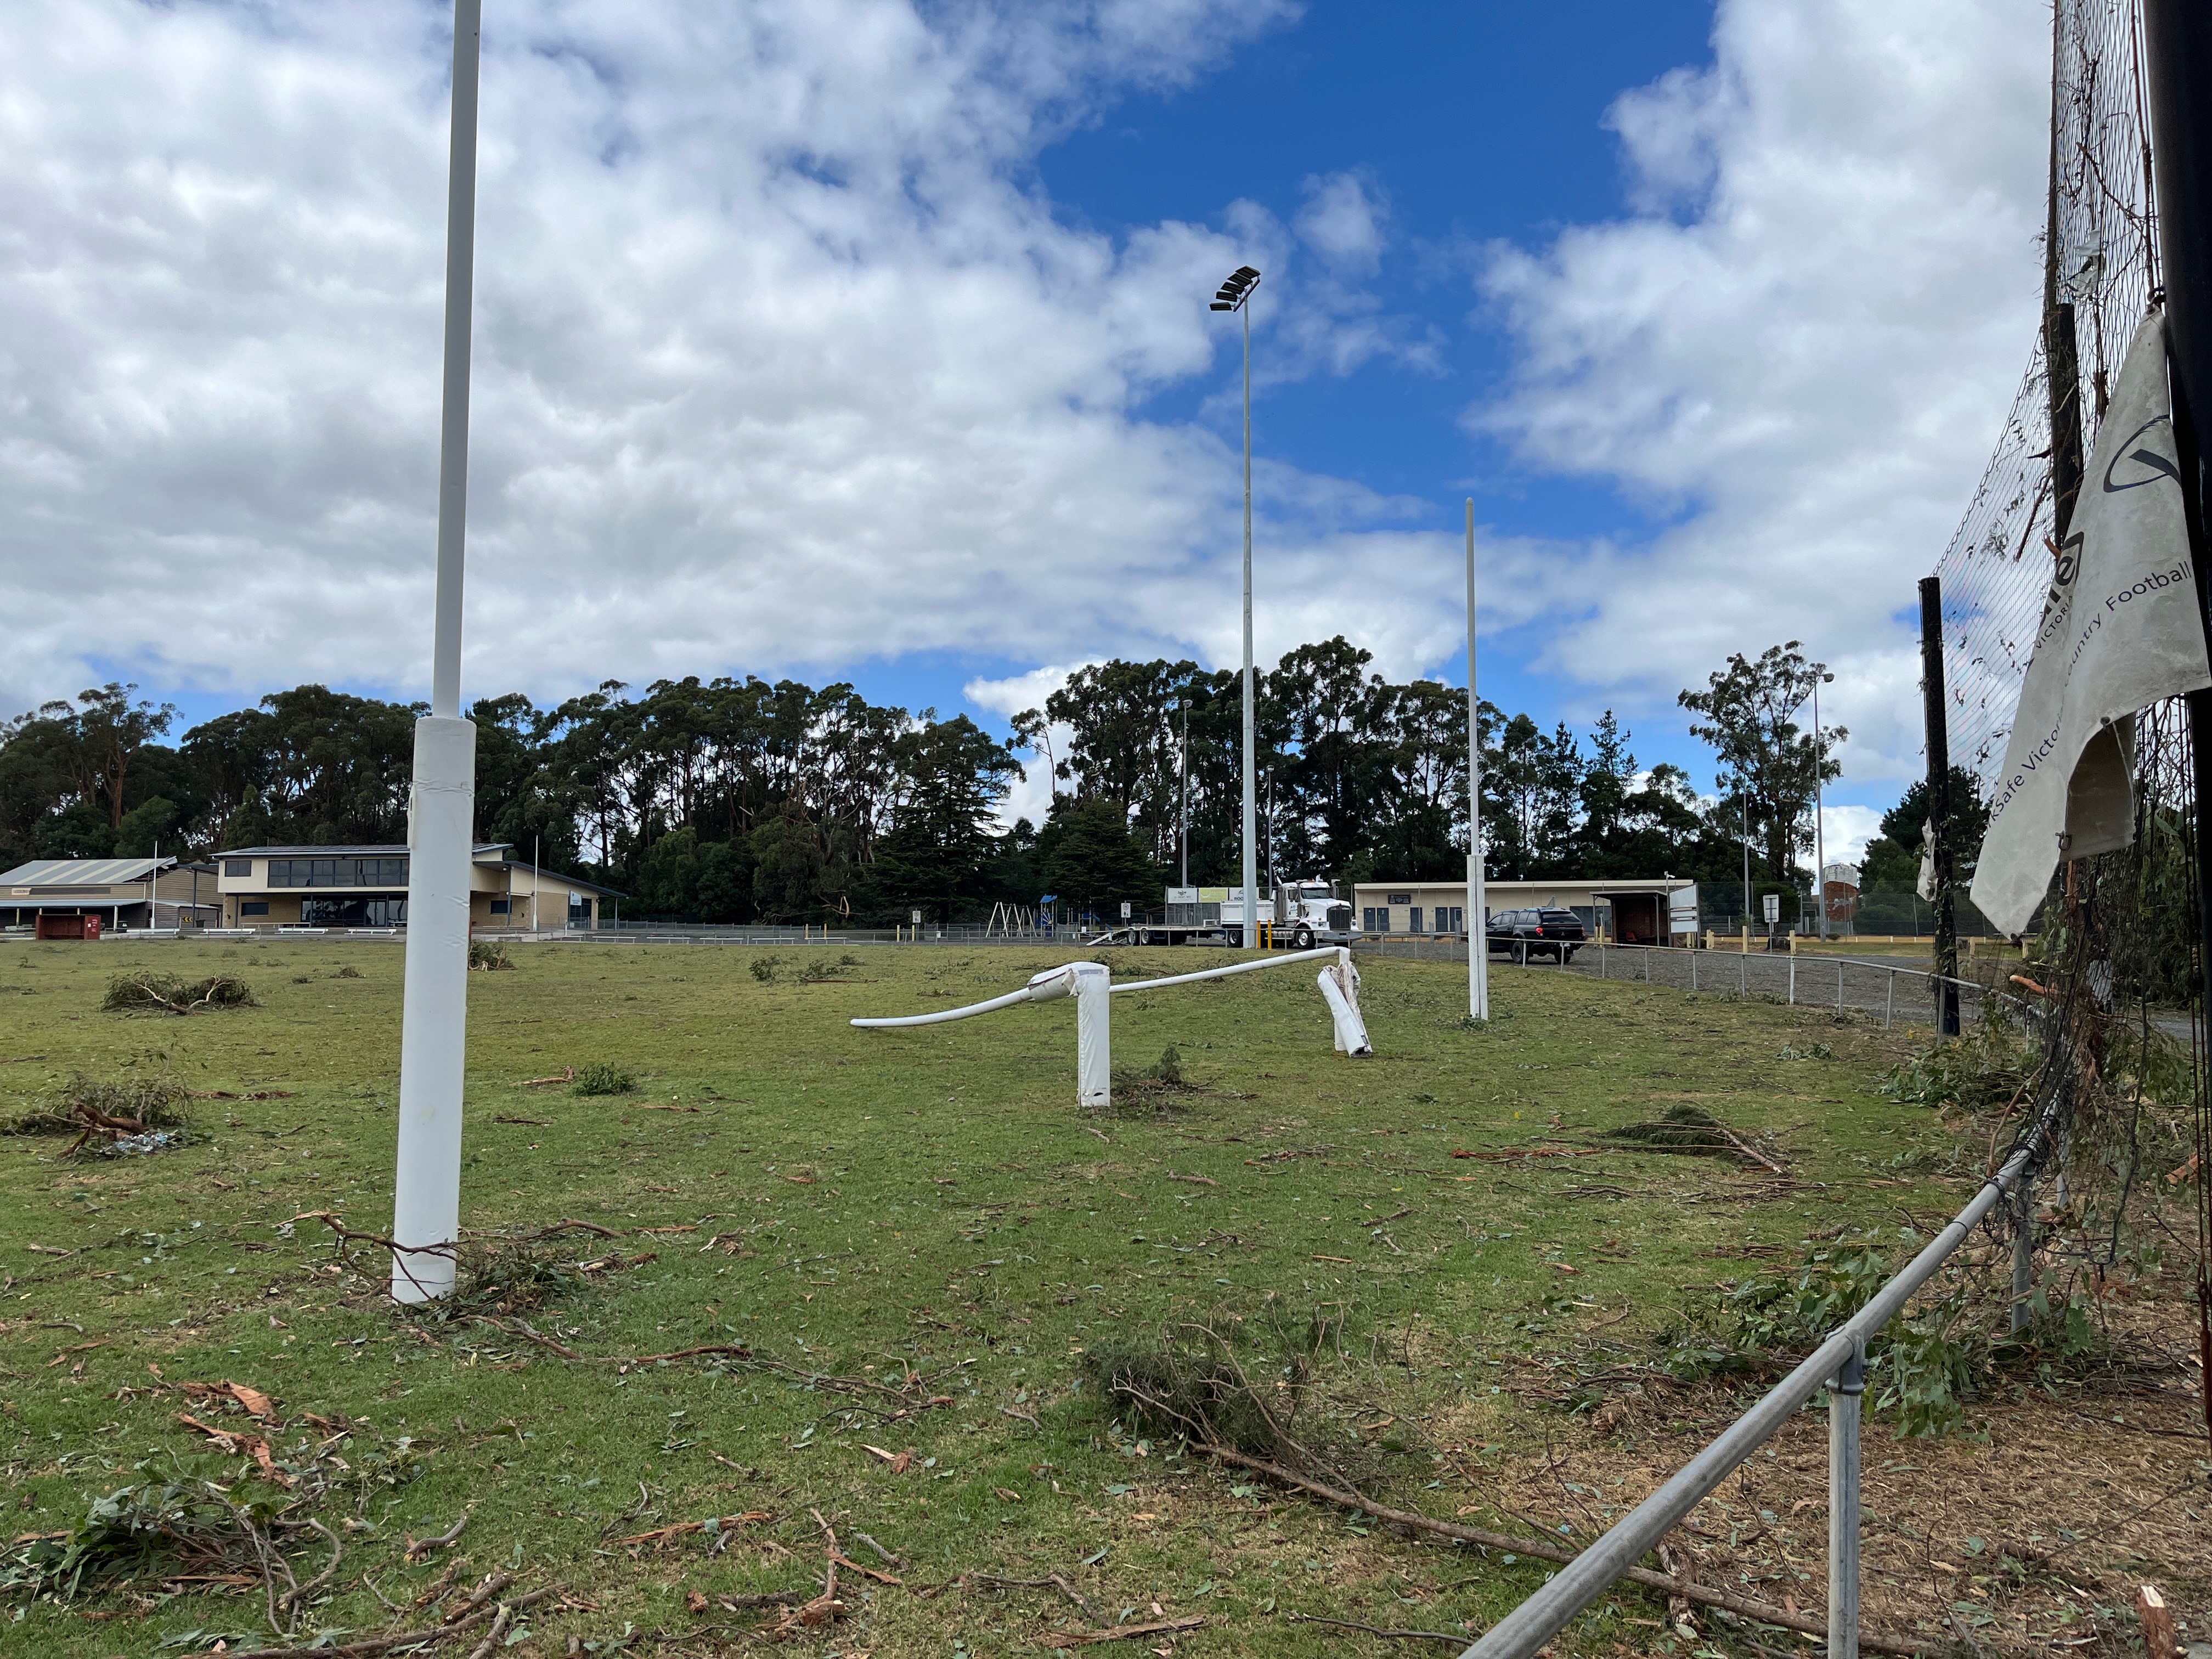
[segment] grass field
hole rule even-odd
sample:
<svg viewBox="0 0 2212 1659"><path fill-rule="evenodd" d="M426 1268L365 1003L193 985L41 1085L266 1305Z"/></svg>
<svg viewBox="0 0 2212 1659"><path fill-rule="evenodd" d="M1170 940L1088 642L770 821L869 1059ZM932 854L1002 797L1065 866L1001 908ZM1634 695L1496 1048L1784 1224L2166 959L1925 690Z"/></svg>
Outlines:
<svg viewBox="0 0 2212 1659"><path fill-rule="evenodd" d="M237 1435L257 1435L344 1545L343 1565L297 1615L298 1632L376 1633L441 1572L512 1572L514 1590L565 1585L522 1620L524 1653L736 1648L779 1615L748 1597L817 1592L830 1528L844 1555L842 1620L795 1637L791 1651L860 1656L1026 1653L1100 1628L1204 1620L1146 1644L1197 1655L1407 1650L1310 1618L1449 1632L1485 1626L1541 1580L1532 1564L1422 1541L1206 1463L1110 1417L1085 1360L1180 1321L1321 1335L1310 1417L1390 1502L1582 1540L1710 1432L1711 1407L1644 1401L1607 1455L1582 1411L1605 1364L1643 1359L1683 1307L1823 1230L1949 1214L1965 1190L1931 1174L1954 1145L1942 1121L1874 1087L1909 1039L1812 1012L1497 968L1493 1024L1466 1029L1463 967L1382 960L1364 969L1374 1060L1332 1055L1323 1005L1303 969L1123 999L1113 1007L1117 1063L1136 1071L1178 1049L1187 1089L1123 1081L1112 1119L1076 1111L1071 1003L915 1031L855 1031L849 1016L919 1012L1001 993L1066 954L1012 949L752 950L556 945L517 948L514 971L471 975L464 1224L483 1233L589 1222L538 1249L551 1299L489 1292L468 1304L489 1319L403 1317L380 1294L386 1259L299 1215L328 1210L368 1233L388 1226L401 1006L398 948L304 941L0 946L0 1115L13 1118L71 1083L166 1069L202 1097L193 1145L140 1159L64 1159L55 1136L0 1139L0 1370L13 1534L60 1533L123 1486L202 1478L268 1506L287 1498ZM0 1607L10 1655L101 1656L272 1644L258 1574L210 1585L153 1560L122 1589ZM1565 1152L1681 1102L1704 1106L1788 1172L1646 1152L1503 1158L1455 1155ZM108 975L183 963L243 976L261 1006L173 1018L100 1012ZM1819 1603L1822 1520L1746 1491L1784 1559L1759 1593ZM1594 1652L1658 1643L1664 1604L1627 1592L1588 1615L1572 1640ZM634 1092L595 1097L526 1080L599 1064L634 1074ZM1116 954L1116 977L1189 969L1219 958L1188 949ZM235 1382L273 1398L274 1426L187 1384ZM467 1513L459 1542L410 1563L404 1551ZM330 1559L318 1535L294 1556L303 1579ZM752 1354L613 1360L740 1344Z"/></svg>

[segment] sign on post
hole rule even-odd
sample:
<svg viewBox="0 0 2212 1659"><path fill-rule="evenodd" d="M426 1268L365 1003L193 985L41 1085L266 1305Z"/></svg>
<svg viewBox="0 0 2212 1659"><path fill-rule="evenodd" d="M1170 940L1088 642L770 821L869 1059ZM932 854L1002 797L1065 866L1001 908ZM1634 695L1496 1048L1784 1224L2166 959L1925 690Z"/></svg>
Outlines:
<svg viewBox="0 0 2212 1659"><path fill-rule="evenodd" d="M918 927L921 923L923 919L921 911L918 908L910 910L910 922Z"/></svg>
<svg viewBox="0 0 2212 1659"><path fill-rule="evenodd" d="M1121 901L1120 907L1121 919L1126 922L1132 918L1132 905L1130 901Z"/></svg>
<svg viewBox="0 0 2212 1659"><path fill-rule="evenodd" d="M1763 896L1764 916L1766 924L1770 928L1778 922L1780 916L1780 898L1778 894L1767 894Z"/></svg>

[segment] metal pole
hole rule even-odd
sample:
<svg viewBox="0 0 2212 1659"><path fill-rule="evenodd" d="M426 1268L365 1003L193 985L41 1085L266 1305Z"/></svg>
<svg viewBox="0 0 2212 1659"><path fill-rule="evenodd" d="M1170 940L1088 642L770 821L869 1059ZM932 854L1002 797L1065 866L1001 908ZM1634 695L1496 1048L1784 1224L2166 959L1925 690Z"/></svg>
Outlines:
<svg viewBox="0 0 2212 1659"><path fill-rule="evenodd" d="M1795 983L1796 976L1796 957L1794 950L1790 953L1788 1002L1794 1006L1795 1000Z"/></svg>
<svg viewBox="0 0 2212 1659"><path fill-rule="evenodd" d="M1490 1018L1487 972L1486 875L1481 852L1481 822L1480 799L1481 766L1479 736L1479 700L1476 644L1477 633L1474 548L1474 505L1471 497L1466 500L1466 557L1468 744L1469 757L1469 849L1468 861L1470 1018L1485 1022ZM1478 952L1473 946L1479 932L1485 937L1485 948ZM1601 943L1601 970L1604 964Z"/></svg>
<svg viewBox="0 0 2212 1659"><path fill-rule="evenodd" d="M1888 970L1884 1024L1884 1030L1891 1029L1893 1023L1893 1011L1896 979L1896 970L1893 968Z"/></svg>
<svg viewBox="0 0 2212 1659"><path fill-rule="evenodd" d="M1823 815L1824 781L1821 775L1825 753L1820 743L1820 724L1818 702L1822 672L1816 669L1813 687L1814 734L1815 751L1815 895L1818 915L1818 935L1824 942L1828 937L1828 917L1826 913Z"/></svg>
<svg viewBox="0 0 2212 1659"><path fill-rule="evenodd" d="M2203 425L2212 405L2212 115L2203 95L2212 73L2212 14L2187 0L2146 0L2144 16L2149 101L2151 105L2173 426L2183 481L2184 509L2201 605L2212 587L2212 541L2207 535ZM2200 964L2212 964L2212 692L2197 691L2187 696L2195 788L2195 827ZM2212 1330L2200 1336L2200 1362L2212 1370Z"/></svg>
<svg viewBox="0 0 2212 1659"><path fill-rule="evenodd" d="M1923 706L1928 766L1927 799L1929 822L1934 827L1934 869L1936 885L1935 944L1938 1037L1954 1036L1960 1030L1958 998L1954 984L1958 969L1951 879L1951 850L1946 836L1948 799L1948 720L1942 656L1940 579L1931 576L1920 580Z"/></svg>
<svg viewBox="0 0 2212 1659"><path fill-rule="evenodd" d="M464 574L479 45L481 0L454 0L441 460L431 714L416 722L410 808L410 872L393 1230L392 1295L404 1304L449 1294L457 1272L450 1246L458 1239L476 729L460 715L461 611Z"/></svg>
<svg viewBox="0 0 2212 1659"><path fill-rule="evenodd" d="M2016 1212L2011 1275L2009 1331L2017 1334L2030 1323L2030 1300L2033 1290L2033 1268L2035 1243L2032 1181L2023 1180L2015 1194Z"/></svg>
<svg viewBox="0 0 2212 1659"><path fill-rule="evenodd" d="M1188 888L1188 696L1187 691L1183 699L1182 744L1179 765L1179 781L1181 800L1181 885Z"/></svg>
<svg viewBox="0 0 2212 1659"><path fill-rule="evenodd" d="M1837 1011L1838 1017L1845 1012L1844 995L1844 979L1845 969L1844 964L1839 962L1838 965L1838 974Z"/></svg>
<svg viewBox="0 0 2212 1659"><path fill-rule="evenodd" d="M1860 1601L1862 1415L1865 1368L1864 1342L1862 1338L1839 1367L1830 1384L1830 1449L1828 1659L1858 1659Z"/></svg>
<svg viewBox="0 0 2212 1659"><path fill-rule="evenodd" d="M1742 815L1743 880L1743 914L1747 928L1752 910L1752 890L1750 861L1751 844L1748 825L1748 793L1744 788L1744 780L1739 779L1740 799Z"/></svg>
<svg viewBox="0 0 2212 1659"><path fill-rule="evenodd" d="M1244 325L1244 536L1243 575L1243 759L1242 798L1243 917L1243 945L1249 949L1257 949L1255 812L1255 665L1253 598L1251 385L1251 342L1249 294L1241 307Z"/></svg>

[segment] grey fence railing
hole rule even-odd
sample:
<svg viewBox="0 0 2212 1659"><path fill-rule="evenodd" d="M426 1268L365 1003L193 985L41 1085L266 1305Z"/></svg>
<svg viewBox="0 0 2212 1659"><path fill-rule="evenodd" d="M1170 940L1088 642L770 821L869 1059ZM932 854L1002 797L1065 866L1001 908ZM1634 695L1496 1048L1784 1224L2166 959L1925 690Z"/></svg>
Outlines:
<svg viewBox="0 0 2212 1659"><path fill-rule="evenodd" d="M1937 988L1947 982L1956 988L1961 1016L1977 1010L1991 992L1978 982L1863 958L1754 952L1749 954L1599 944L1585 948L1565 969L1589 976L1668 985L1685 989L1830 1008L1839 1014L1854 1012L1880 1018L1886 1029L1902 1018L1933 1017Z"/></svg>
<svg viewBox="0 0 2212 1659"><path fill-rule="evenodd" d="M1887 1029L1898 1021L1934 1017L1937 988L1946 981L1956 987L1961 1017L1973 1012L1993 994L2016 1004L2020 1000L1966 978L1948 981L1931 973L1869 958L1630 945L1594 941L1578 947L1569 962L1547 954L1492 953L1493 966L1525 966L1530 970L1662 985L1686 990L1824 1007L1876 1017ZM1468 961L1468 941L1462 938L1367 938L1354 942L1356 955L1460 963Z"/></svg>
<svg viewBox="0 0 2212 1659"><path fill-rule="evenodd" d="M2046 1110L1999 1169L1934 1241L1783 1380L1663 1485L1465 1650L1462 1659L1528 1659L1607 1589L1822 1389L1829 1390L1830 1462L1827 1640L1829 1659L1856 1659L1860 1645L1861 1416L1868 1343L1937 1271L1999 1203L2017 1193L2022 1219L2018 1240L2033 1243L2025 1214L2027 1184L2049 1139L2051 1120ZM2019 1242L2015 1242L2013 1327L2022 1324L2027 1292Z"/></svg>
<svg viewBox="0 0 2212 1659"><path fill-rule="evenodd" d="M1951 1223L1860 1310L1656 1492L1465 1650L1462 1659L1528 1659L1607 1589L1824 1389L1829 1395L1829 1516L1827 1644L1828 1659L1856 1659L1860 1650L1861 1423L1868 1341L1899 1313L1999 1204L2009 1200L2016 1222L2013 1249L2010 1323L2016 1332L2027 1322L2034 1242L2030 1192L2035 1169L2050 1142L2055 1099ZM2006 1004L2033 1017L2042 1012L2010 992L1887 964L1846 958L1770 956L1606 945L1588 947L1577 963L1548 969L1865 1012L1881 1009L1886 1024L1893 1022L1902 980L1910 1000L1934 1007L1936 991L1946 982L1957 987L1961 1004Z"/></svg>

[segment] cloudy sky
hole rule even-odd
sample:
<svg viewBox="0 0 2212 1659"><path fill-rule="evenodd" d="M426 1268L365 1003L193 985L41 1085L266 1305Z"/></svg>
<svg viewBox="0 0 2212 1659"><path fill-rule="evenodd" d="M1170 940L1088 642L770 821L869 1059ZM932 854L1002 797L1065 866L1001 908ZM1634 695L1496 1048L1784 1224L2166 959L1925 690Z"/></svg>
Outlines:
<svg viewBox="0 0 2212 1659"><path fill-rule="evenodd" d="M729 672L852 679L872 696L1003 722L1067 665L1132 652L1233 662L1237 647L1239 337L1204 301L1239 262L1267 272L1255 309L1261 653L1341 631L1395 674L1460 672L1462 501L1474 496L1483 555L1485 692L1549 722L1621 710L1642 756L1708 768L1673 703L1729 653L1798 637L1838 671L1832 714L1853 731L1832 828L1863 834L1919 763L1912 591L1961 511L2027 358L2037 299L2048 21L2030 0L1393 4L1328 0L735 0L723 5L490 0L485 26L465 695ZM203 715L307 678L395 697L428 695L450 17L438 4L16 0L0 94L0 716L113 677Z"/></svg>

